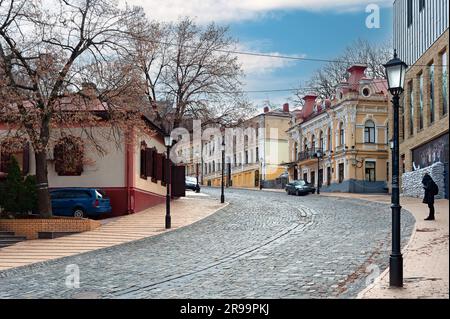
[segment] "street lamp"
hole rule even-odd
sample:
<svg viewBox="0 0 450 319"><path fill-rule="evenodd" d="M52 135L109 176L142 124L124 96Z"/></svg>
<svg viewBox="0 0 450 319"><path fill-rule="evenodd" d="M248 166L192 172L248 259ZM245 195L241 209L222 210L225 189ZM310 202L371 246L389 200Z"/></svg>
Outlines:
<svg viewBox="0 0 450 319"><path fill-rule="evenodd" d="M164 142L167 150L166 165L166 172L167 176L166 187L166 209L165 224L165 228L170 230L171 226L170 205L170 184L171 180L170 167L170 149L172 145L173 141L173 140L170 134L164 137Z"/></svg>
<svg viewBox="0 0 450 319"><path fill-rule="evenodd" d="M196 162L196 193L198 193L200 192L199 181L199 159L198 161L199 156L199 152L197 150L195 154Z"/></svg>
<svg viewBox="0 0 450 319"><path fill-rule="evenodd" d="M222 156L222 170L221 187L221 203L224 203L225 199L224 198L224 178L225 160L225 140L223 137L221 146Z"/></svg>
<svg viewBox="0 0 450 319"><path fill-rule="evenodd" d="M399 185L399 97L404 89L405 74L408 66L397 57L396 51L394 51L394 58L384 65L387 77L389 90L392 95L393 111L393 117L392 162L392 187L391 198L392 220L392 252L390 256L390 287L403 287L403 260L401 252L401 239L400 235L401 229L401 213Z"/></svg>
<svg viewBox="0 0 450 319"><path fill-rule="evenodd" d="M322 152L320 149L316 151L316 156L318 160L317 165L318 170L317 171L317 194L320 194L320 173L319 175L320 167L320 160L323 156ZM322 178L323 180L323 175Z"/></svg>

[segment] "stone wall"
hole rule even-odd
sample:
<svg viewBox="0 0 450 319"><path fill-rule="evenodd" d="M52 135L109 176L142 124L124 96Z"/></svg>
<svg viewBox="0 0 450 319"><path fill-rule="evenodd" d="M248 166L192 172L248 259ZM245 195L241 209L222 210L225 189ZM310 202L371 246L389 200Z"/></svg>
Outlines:
<svg viewBox="0 0 450 319"><path fill-rule="evenodd" d="M407 196L419 198L423 198L424 194L424 190L422 184L422 179L425 173L428 173L439 187L439 194L434 198L440 199L445 197L444 193L445 189L444 172L445 166L441 163L437 163L425 168L410 172L407 172L402 175L402 195Z"/></svg>

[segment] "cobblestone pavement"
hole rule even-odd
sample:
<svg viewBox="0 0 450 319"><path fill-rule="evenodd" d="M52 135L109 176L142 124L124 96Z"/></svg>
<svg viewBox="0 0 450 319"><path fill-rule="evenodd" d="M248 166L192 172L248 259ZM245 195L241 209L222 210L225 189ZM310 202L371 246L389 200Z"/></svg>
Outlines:
<svg viewBox="0 0 450 319"><path fill-rule="evenodd" d="M226 200L231 204L214 214L190 226L164 234L117 246L52 261L39 265L0 272L0 298L345 298L354 297L365 287L368 279L377 277L376 271L382 272L388 265L390 245L391 216L389 205L359 200L329 197L314 195L298 197L275 192L226 189ZM80 288L66 288L66 266L77 264L80 270ZM403 244L407 244L415 219L404 210L402 214ZM204 188L204 191L218 199L220 190Z"/></svg>

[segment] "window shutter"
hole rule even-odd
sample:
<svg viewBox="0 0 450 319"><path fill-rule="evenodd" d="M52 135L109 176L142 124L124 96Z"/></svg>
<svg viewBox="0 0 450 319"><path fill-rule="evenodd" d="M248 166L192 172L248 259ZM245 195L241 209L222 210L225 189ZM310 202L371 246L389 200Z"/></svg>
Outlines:
<svg viewBox="0 0 450 319"><path fill-rule="evenodd" d="M156 158L156 178L157 180L162 181L163 170L162 163L163 165L163 160L162 154L157 153Z"/></svg>
<svg viewBox="0 0 450 319"><path fill-rule="evenodd" d="M28 175L29 171L30 150L30 147L28 142L27 141L24 145L23 152L23 161L22 174L24 175Z"/></svg>
<svg viewBox="0 0 450 319"><path fill-rule="evenodd" d="M146 170L146 163L147 165L146 156L146 149L141 149L140 152L140 176L141 178L145 178L147 177Z"/></svg>
<svg viewBox="0 0 450 319"><path fill-rule="evenodd" d="M145 150L146 156L145 155L146 164L145 162L146 167L145 169L146 173L146 177L154 177L153 174L153 169L154 159L153 161L154 154L154 150L150 148L146 148Z"/></svg>

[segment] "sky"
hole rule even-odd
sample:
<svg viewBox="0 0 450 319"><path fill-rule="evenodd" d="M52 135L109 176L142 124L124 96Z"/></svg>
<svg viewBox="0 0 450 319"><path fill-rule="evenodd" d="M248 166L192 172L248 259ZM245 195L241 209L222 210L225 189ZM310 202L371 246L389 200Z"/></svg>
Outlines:
<svg viewBox="0 0 450 319"><path fill-rule="evenodd" d="M392 40L392 0L164 0L127 0L128 4L143 6L150 18L162 21L174 21L183 16L193 17L200 24L216 23L222 25L229 25L230 35L239 41L238 47L239 51L298 57L329 59L336 58L346 47L359 38L376 43ZM322 62L298 61L276 58L238 55L246 75L244 79L244 90L249 91L283 90L297 87L309 79L313 72L322 66ZM293 98L293 93L288 91L284 92L268 92L248 93L249 100L260 109L266 100L280 106ZM373 11L366 12L367 7L375 4L380 10L379 28L367 28L366 19Z"/></svg>

